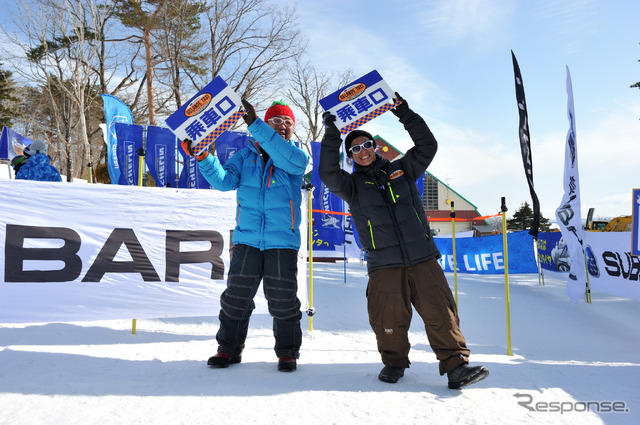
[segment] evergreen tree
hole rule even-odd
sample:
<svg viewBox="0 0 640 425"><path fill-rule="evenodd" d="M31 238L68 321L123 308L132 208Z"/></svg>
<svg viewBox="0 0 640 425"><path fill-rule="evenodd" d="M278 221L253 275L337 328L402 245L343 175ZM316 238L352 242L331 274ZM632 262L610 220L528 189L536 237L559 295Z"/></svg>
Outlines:
<svg viewBox="0 0 640 425"><path fill-rule="evenodd" d="M18 99L14 95L14 85L11 78L12 72L2 69L2 63L0 63L0 128L6 126L11 128L12 120L17 116L12 106Z"/></svg>
<svg viewBox="0 0 640 425"><path fill-rule="evenodd" d="M155 55L153 47L152 34L159 30L162 24L162 18L166 12L166 7L169 0L114 0L114 10L116 15L121 21L124 26L131 28L140 32L140 34L130 36L135 42L143 44L145 52L146 77L148 112L148 124L152 125L156 125L156 112L154 88L154 72L156 64Z"/></svg>
<svg viewBox="0 0 640 425"><path fill-rule="evenodd" d="M526 200L514 214L513 218L507 220L507 231L518 231L529 230L533 221L533 211ZM540 215L540 222L539 231L545 232L550 230L550 226L549 219L543 217L542 212Z"/></svg>

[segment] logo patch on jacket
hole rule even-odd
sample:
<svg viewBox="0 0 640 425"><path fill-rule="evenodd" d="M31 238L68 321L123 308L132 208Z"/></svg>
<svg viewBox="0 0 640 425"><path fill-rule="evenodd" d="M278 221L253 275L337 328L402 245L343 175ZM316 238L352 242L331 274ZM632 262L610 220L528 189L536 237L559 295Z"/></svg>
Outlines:
<svg viewBox="0 0 640 425"><path fill-rule="evenodd" d="M403 174L404 176L404 171L402 170L398 170L394 172L389 176L390 180L393 180L402 176Z"/></svg>

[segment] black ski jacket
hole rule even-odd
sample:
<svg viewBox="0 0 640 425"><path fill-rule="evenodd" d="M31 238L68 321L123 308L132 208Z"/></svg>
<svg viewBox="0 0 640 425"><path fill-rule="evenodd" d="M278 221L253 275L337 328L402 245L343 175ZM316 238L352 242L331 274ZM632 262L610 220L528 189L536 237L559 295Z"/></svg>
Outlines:
<svg viewBox="0 0 640 425"><path fill-rule="evenodd" d="M355 164L355 171L351 174L340 168L340 156L339 152L342 141L337 132L326 131L322 141L319 168L319 175L323 183L336 195L349 204L354 225L358 233L360 244L367 254L368 272L383 268L400 267L407 267L435 257L439 258L440 254L431 235L430 229L415 180L423 174L435 156L437 149L437 142L423 118L409 109L400 119L415 145L401 159L391 162L376 154L376 161L369 166L363 167Z"/></svg>

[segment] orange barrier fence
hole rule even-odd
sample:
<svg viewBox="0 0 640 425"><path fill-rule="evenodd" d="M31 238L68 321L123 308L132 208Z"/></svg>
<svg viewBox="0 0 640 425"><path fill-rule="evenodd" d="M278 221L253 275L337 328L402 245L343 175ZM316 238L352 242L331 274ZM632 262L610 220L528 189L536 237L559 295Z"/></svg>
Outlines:
<svg viewBox="0 0 640 425"><path fill-rule="evenodd" d="M498 214L492 215L483 216L472 218L467 219L459 218L455 218L453 219L449 217L445 218L429 218L429 221L449 221L453 220L461 222L467 221L480 220L484 220L488 218L500 216L503 214L499 213ZM351 216L350 213L321 210L313 209L312 212L328 214L340 215Z"/></svg>

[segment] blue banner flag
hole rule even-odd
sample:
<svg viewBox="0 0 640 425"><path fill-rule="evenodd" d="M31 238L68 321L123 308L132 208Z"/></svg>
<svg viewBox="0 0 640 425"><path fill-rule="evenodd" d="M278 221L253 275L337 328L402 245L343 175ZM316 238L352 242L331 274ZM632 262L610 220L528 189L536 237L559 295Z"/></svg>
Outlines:
<svg viewBox="0 0 640 425"><path fill-rule="evenodd" d="M248 133L242 132L225 131L215 140L216 154L222 166L239 150L247 146L249 137Z"/></svg>
<svg viewBox="0 0 640 425"><path fill-rule="evenodd" d="M176 160L177 137L169 129L152 126L147 126L146 151L145 162L150 173L158 187L177 187Z"/></svg>
<svg viewBox="0 0 640 425"><path fill-rule="evenodd" d="M5 126L2 131L2 134L0 138L0 159L12 160L15 156L23 154L23 149L31 144L33 141L15 132L8 127Z"/></svg>
<svg viewBox="0 0 640 425"><path fill-rule="evenodd" d="M329 190L319 178L318 167L313 167L311 182L314 186L313 193L312 208L321 212L313 212L313 219L314 223L313 230L314 250L335 250L335 246L344 244L345 240L344 223L345 216L340 214L331 214L331 212L343 213L344 209L342 200L330 192ZM320 142L311 142L312 154L312 158L320 158Z"/></svg>
<svg viewBox="0 0 640 425"><path fill-rule="evenodd" d="M182 148L182 146L178 146L178 151L182 157L183 161L183 166L179 178L178 187L181 188L205 189L209 189L212 187L200 172L198 166L198 161L197 159L186 154Z"/></svg>
<svg viewBox="0 0 640 425"><path fill-rule="evenodd" d="M107 94L102 94L106 123L106 138L107 150L108 170L112 184L119 184L121 172L117 156L117 149L118 141L115 129L115 123L133 124L133 117L129 108L121 100L114 96Z"/></svg>
<svg viewBox="0 0 640 425"><path fill-rule="evenodd" d="M117 160L119 165L120 177L118 184L123 185L138 185L138 180L139 156L137 152L143 147L143 127L138 125L133 125L118 123L114 123L114 128L117 139Z"/></svg>
<svg viewBox="0 0 640 425"><path fill-rule="evenodd" d="M567 245L560 232L538 232L537 247L539 261L541 268L548 270L560 272L568 272L570 269L570 259Z"/></svg>

